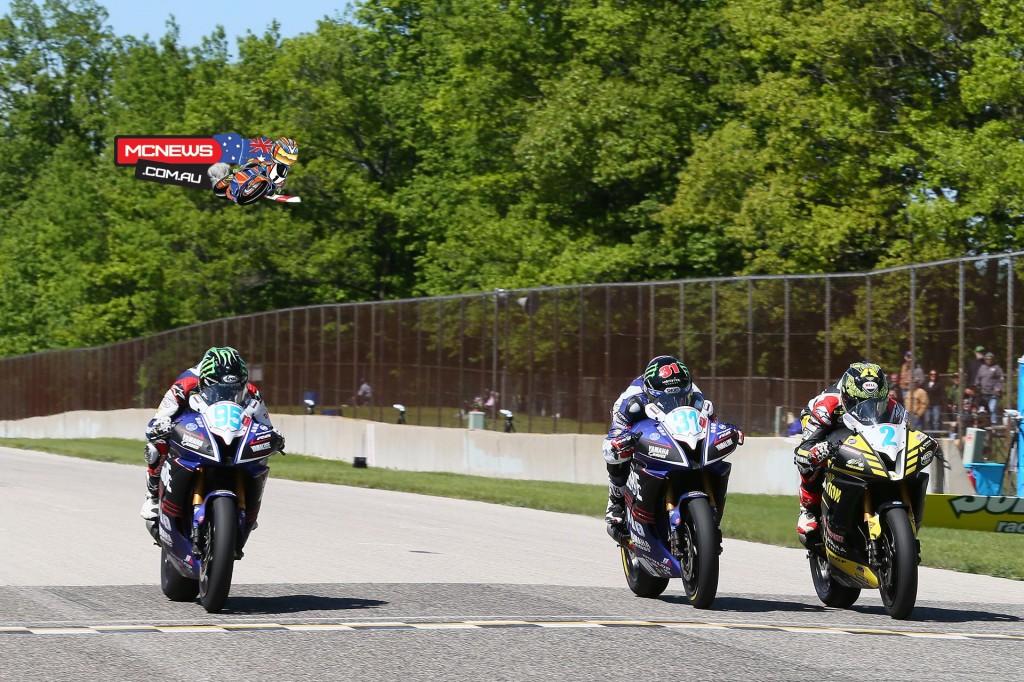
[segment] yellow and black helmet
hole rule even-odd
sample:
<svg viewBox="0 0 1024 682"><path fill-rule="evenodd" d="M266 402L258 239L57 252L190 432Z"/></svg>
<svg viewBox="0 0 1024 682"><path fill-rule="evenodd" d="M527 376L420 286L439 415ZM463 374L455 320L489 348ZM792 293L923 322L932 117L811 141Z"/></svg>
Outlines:
<svg viewBox="0 0 1024 682"><path fill-rule="evenodd" d="M844 409L849 412L860 403L866 400L884 398L888 395L889 387L886 375L880 366L874 363L864 362L856 362L851 364L843 375L838 384Z"/></svg>

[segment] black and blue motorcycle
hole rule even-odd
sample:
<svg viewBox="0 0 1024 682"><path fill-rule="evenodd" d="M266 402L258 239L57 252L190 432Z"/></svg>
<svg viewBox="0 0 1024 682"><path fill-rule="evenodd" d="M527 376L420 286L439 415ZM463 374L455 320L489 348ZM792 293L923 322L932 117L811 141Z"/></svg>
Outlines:
<svg viewBox="0 0 1024 682"><path fill-rule="evenodd" d="M161 587L167 598L176 601L192 601L197 595L207 612L221 611L230 590L234 561L241 558L248 537L256 526L264 488L269 471L266 460L283 448L282 438L270 427L253 419L258 403L249 397L245 389L215 384L190 397L190 410L176 419L167 440L168 452L161 470L160 505L157 521L147 521L147 527L161 548Z"/></svg>
<svg viewBox="0 0 1024 682"><path fill-rule="evenodd" d="M720 524L724 510L731 465L723 460L743 443L743 434L737 427L711 419L708 414L689 406L679 404L677 396L666 394L646 406L647 418L634 425L630 432L637 443L625 492L627 532L611 533L619 544L625 576L630 589L640 597L655 598L665 590L671 578L681 578L688 598L695 608L709 608L717 593L722 538Z"/></svg>

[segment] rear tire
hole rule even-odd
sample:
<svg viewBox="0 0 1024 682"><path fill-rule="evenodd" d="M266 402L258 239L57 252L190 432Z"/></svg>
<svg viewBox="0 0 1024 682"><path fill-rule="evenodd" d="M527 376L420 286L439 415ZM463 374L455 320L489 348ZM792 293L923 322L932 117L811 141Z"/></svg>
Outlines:
<svg viewBox="0 0 1024 682"><path fill-rule="evenodd" d="M628 585L633 593L640 597L647 598L655 598L661 595L667 587L669 579L650 575L639 562L632 551L620 546L620 551L625 575Z"/></svg>
<svg viewBox="0 0 1024 682"><path fill-rule="evenodd" d="M899 507L887 510L882 519L882 539L883 556L886 563L879 570L879 589L885 609L893 619L907 619L915 606L918 586L918 556L917 545L906 509Z"/></svg>
<svg viewBox="0 0 1024 682"><path fill-rule="evenodd" d="M682 509L684 513L678 531L684 555L679 559L683 583L687 596L695 608L702 609L709 608L716 596L719 577L719 553L720 547L717 534L717 522L706 497L695 497L687 501Z"/></svg>
<svg viewBox="0 0 1024 682"><path fill-rule="evenodd" d="M826 557L813 551L808 554L811 575L815 590L821 602L827 606L837 608L848 608L856 602L860 595L861 590L843 585L832 579L830 565Z"/></svg>
<svg viewBox="0 0 1024 682"><path fill-rule="evenodd" d="M193 601L197 596L199 589L199 581L181 575L169 560L166 548L161 547L161 588L166 597L172 601L181 602Z"/></svg>
<svg viewBox="0 0 1024 682"><path fill-rule="evenodd" d="M213 613L221 610L230 591L234 560L238 521L237 502L234 497L214 497L206 512L213 518L207 522L209 535L200 573L199 588L200 601L207 612Z"/></svg>

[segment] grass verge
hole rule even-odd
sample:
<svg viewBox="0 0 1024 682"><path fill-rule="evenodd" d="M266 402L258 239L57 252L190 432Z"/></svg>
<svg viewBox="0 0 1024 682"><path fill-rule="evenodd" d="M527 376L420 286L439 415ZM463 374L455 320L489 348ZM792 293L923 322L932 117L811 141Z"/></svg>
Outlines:
<svg viewBox="0 0 1024 682"><path fill-rule="evenodd" d="M433 495L599 517L603 516L607 491L606 486L491 478L456 474L412 472L370 468L354 469L350 463L298 455L272 458L271 477ZM1024 557L1018 536L962 530L925 527L921 530L922 564L928 566L1015 579L1024 579ZM729 494L722 532L726 537L789 547L799 547L795 532L797 505L796 496ZM39 439L0 439L0 446L35 450L101 461L142 465L142 444L138 441L102 438L85 440Z"/></svg>

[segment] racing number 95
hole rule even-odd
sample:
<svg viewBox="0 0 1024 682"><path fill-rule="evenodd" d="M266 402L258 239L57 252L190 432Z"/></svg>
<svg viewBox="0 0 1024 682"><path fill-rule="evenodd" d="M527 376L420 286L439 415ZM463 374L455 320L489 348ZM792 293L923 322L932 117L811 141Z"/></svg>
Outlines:
<svg viewBox="0 0 1024 682"><path fill-rule="evenodd" d="M237 405L224 403L220 403L213 406L213 423L214 428L227 428L233 430L237 430L241 428L242 424L242 409Z"/></svg>

